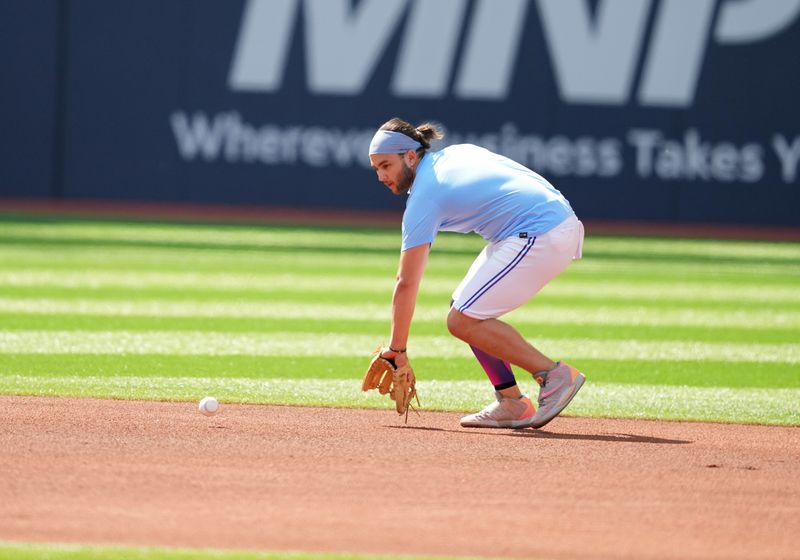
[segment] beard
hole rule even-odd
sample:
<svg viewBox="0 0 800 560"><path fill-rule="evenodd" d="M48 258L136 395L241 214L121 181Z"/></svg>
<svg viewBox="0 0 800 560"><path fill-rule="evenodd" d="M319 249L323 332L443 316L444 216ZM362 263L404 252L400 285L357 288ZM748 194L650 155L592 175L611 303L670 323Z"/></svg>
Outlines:
<svg viewBox="0 0 800 560"><path fill-rule="evenodd" d="M415 171L413 170L403 161L403 168L396 184L396 195L406 194L410 190L415 178Z"/></svg>

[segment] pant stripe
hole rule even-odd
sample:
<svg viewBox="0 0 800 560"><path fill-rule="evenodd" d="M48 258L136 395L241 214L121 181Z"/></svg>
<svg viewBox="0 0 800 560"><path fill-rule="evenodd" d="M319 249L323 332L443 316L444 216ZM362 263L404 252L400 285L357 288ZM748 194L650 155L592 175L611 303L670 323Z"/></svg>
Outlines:
<svg viewBox="0 0 800 560"><path fill-rule="evenodd" d="M482 286L474 295L470 297L464 305L459 308L459 311L462 312L474 303L492 287L510 272L525 257L534 243L536 238L535 237L529 239L525 246L511 262Z"/></svg>

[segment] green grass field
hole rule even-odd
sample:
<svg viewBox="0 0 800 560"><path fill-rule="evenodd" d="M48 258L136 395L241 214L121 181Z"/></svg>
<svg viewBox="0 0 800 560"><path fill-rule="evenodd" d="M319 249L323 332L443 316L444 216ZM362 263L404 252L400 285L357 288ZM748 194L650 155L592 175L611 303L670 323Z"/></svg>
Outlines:
<svg viewBox="0 0 800 560"><path fill-rule="evenodd" d="M400 236L391 230L227 225L189 225L0 216L0 394L81 396L127 399L197 400L210 393L224 402L390 408L386 398L360 392L360 379L373 349L388 337L390 301ZM570 415L800 425L800 244L590 236L583 261L577 262L524 308L508 317L531 341L555 359L565 358L588 374L588 382L566 413ZM443 235L436 241L420 296L410 344L424 410L476 411L492 399L492 389L467 346L449 336L444 323L452 291L483 244L476 236ZM60 560L107 558L177 559L186 558L254 559L288 557L284 554L105 548L0 543L0 558L50 558ZM297 554L288 558L368 558L364 556ZM525 389L533 390L529 376L520 372Z"/></svg>
<svg viewBox="0 0 800 560"><path fill-rule="evenodd" d="M225 402L270 403L356 407L386 407L385 398L359 392L360 377L373 349L388 337L390 301L400 236L393 230L94 221L5 217L0 221L0 393L194 401L209 393ZM584 260L575 263L524 308L507 316L529 340L555 359L566 359L586 372L589 381L566 413L573 415L800 425L800 244L591 236L589 231ZM452 291L483 244L476 236L442 234L435 244L417 307L410 346L425 409L466 411L483 407L492 397L491 387L467 346L448 335L444 322ZM531 379L523 371L518 377L532 391Z"/></svg>

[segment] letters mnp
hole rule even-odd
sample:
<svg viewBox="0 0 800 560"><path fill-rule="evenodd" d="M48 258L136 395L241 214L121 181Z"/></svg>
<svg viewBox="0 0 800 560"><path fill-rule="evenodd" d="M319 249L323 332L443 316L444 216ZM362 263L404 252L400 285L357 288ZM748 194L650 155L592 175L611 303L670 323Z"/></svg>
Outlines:
<svg viewBox="0 0 800 560"><path fill-rule="evenodd" d="M467 0L362 0L355 4L350 0L247 0L243 13L228 80L231 90L269 93L281 90L294 32L303 24L306 82L311 95L357 96L365 89L399 27L403 25L389 89L397 97L438 99L451 94L457 98L502 102L509 94L515 72L542 72L540 68L519 68L516 63L523 34L539 30L525 27L529 11L536 9L560 97L565 103L615 106L634 101L648 107L691 107L709 45L739 45L756 42L783 32L800 14L800 0L599 0L593 11L588 0L475 0L471 12Z"/></svg>

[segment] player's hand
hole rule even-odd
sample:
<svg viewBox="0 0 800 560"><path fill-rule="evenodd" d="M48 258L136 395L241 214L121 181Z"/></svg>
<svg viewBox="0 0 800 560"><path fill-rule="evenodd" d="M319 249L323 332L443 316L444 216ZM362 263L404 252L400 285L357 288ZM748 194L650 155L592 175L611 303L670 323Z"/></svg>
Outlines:
<svg viewBox="0 0 800 560"><path fill-rule="evenodd" d="M409 367L410 365L408 356L406 352L399 353L392 350L387 346L381 350L380 356L390 360L395 364L397 368L406 367L408 368L408 382L411 383L415 382L415 375L412 368Z"/></svg>
<svg viewBox="0 0 800 560"><path fill-rule="evenodd" d="M399 353L392 350L388 346L381 349L380 356L389 360L393 361L398 368L404 366L409 366L409 361L408 356L406 352Z"/></svg>

